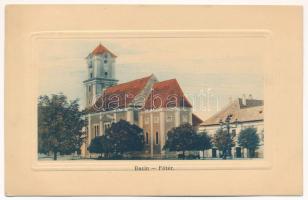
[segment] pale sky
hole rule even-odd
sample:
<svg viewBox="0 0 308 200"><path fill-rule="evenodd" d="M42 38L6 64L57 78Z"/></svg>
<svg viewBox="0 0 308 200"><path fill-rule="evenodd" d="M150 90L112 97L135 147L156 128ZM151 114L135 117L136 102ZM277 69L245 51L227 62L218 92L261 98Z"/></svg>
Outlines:
<svg viewBox="0 0 308 200"><path fill-rule="evenodd" d="M265 40L261 38L131 38L127 39L86 39L40 39L38 45L38 56L37 61L39 68L39 94L44 95L48 95L61 92L68 96L69 100L79 98L81 106L84 107L85 101L83 81L87 78L87 67L85 58L100 42L112 52L118 56L116 60L116 78L120 83L148 76L153 73L157 77L159 81L175 78L177 79L182 89L194 105L194 112L204 120L227 104L230 98L235 98L250 94L257 99L263 99L263 73L265 49Z"/></svg>

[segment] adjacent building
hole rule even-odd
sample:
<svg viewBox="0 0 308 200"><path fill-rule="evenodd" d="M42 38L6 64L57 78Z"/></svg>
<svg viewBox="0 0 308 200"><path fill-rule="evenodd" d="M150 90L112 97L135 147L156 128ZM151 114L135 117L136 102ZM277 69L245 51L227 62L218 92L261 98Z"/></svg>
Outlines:
<svg viewBox="0 0 308 200"><path fill-rule="evenodd" d="M188 123L192 124L196 127L203 121L192 113L192 105L185 96L178 82L174 79L159 81L154 74L124 83L118 84L118 80L115 77L115 64L116 56L100 43L87 57L87 61L88 79L84 81L86 100L87 119L88 123L87 132L88 136L87 143L83 146L82 152L85 157L89 155L87 148L93 138L104 134L106 129L110 127L112 123L122 119L137 125L143 129L146 147L142 154L148 157L157 158L165 156L166 152L163 149L166 139L168 131L174 127L184 123Z"/></svg>
<svg viewBox="0 0 308 200"><path fill-rule="evenodd" d="M222 128L222 122L224 122L229 115L230 117L230 122L231 132L236 134L235 142L241 130L250 127L256 128L261 142L261 146L259 148L256 153L256 157L263 158L264 134L264 121L263 104L263 100L254 99L250 94L247 99L244 94L242 98L238 98L232 102L220 111L215 114L200 124L199 128L199 132L206 132L212 136L216 133L217 129ZM240 158L247 157L247 150L240 147L236 142L236 146L232 148L232 156L235 158ZM206 152L207 157L219 157L219 151L214 147Z"/></svg>

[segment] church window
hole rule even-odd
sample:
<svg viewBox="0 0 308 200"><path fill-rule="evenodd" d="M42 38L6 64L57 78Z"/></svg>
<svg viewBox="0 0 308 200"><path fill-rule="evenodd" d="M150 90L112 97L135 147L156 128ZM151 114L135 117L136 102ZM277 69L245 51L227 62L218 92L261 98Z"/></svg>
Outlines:
<svg viewBox="0 0 308 200"><path fill-rule="evenodd" d="M106 58L104 61L105 64L108 62Z"/></svg>
<svg viewBox="0 0 308 200"><path fill-rule="evenodd" d="M93 73L90 73L90 78L93 78Z"/></svg>
<svg viewBox="0 0 308 200"><path fill-rule="evenodd" d="M99 136L99 130L100 132L99 125L94 125L94 131L95 137Z"/></svg>
<svg viewBox="0 0 308 200"><path fill-rule="evenodd" d="M155 134L156 138L156 145L160 144L159 143L159 138L157 130L156 132L156 136Z"/></svg>
<svg viewBox="0 0 308 200"><path fill-rule="evenodd" d="M134 110L133 113L133 115L134 121L138 121L139 117L139 115L138 110Z"/></svg>
<svg viewBox="0 0 308 200"><path fill-rule="evenodd" d="M148 132L146 132L145 140L146 144L149 144L149 141Z"/></svg>
<svg viewBox="0 0 308 200"><path fill-rule="evenodd" d="M89 92L91 92L92 87L90 85L88 88Z"/></svg>
<svg viewBox="0 0 308 200"><path fill-rule="evenodd" d="M104 126L105 130L111 127L111 123L110 122L106 122L105 124L104 122Z"/></svg>
<svg viewBox="0 0 308 200"><path fill-rule="evenodd" d="M105 76L109 75L108 74L108 72L105 72Z"/></svg>

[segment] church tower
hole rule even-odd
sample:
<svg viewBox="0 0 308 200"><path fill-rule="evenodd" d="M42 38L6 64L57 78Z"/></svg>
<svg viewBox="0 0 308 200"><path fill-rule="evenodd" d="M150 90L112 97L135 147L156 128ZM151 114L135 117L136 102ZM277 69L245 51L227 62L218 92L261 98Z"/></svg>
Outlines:
<svg viewBox="0 0 308 200"><path fill-rule="evenodd" d="M95 98L101 94L105 88L112 86L117 84L118 80L115 79L115 63L116 55L115 55L105 47L100 43L86 58L87 62L88 74L88 79L83 82L85 86L86 91L85 96L86 94L86 108L92 105Z"/></svg>

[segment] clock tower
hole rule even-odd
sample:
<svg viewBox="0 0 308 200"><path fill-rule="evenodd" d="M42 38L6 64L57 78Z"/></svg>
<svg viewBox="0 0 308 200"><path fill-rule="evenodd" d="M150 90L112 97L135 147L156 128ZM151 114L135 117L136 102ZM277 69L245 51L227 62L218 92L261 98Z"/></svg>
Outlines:
<svg viewBox="0 0 308 200"><path fill-rule="evenodd" d="M88 107L95 103L94 101L104 90L106 88L117 84L118 80L115 79L115 63L116 55L115 55L105 47L101 43L86 57L87 63L88 77L84 82L86 93L86 107Z"/></svg>

